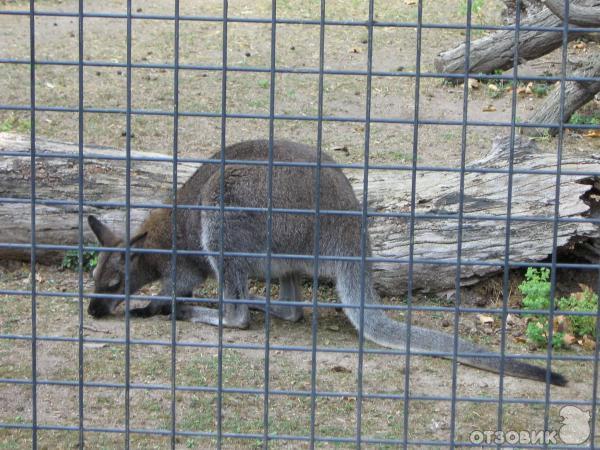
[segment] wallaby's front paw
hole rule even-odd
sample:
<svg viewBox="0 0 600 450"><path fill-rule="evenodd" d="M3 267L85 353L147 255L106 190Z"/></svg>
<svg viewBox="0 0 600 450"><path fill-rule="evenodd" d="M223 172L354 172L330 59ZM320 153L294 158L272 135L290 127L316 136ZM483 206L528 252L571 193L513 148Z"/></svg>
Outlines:
<svg viewBox="0 0 600 450"><path fill-rule="evenodd" d="M130 317L143 318L147 318L152 316L155 314L148 307L144 307L142 308L138 308L130 309Z"/></svg>

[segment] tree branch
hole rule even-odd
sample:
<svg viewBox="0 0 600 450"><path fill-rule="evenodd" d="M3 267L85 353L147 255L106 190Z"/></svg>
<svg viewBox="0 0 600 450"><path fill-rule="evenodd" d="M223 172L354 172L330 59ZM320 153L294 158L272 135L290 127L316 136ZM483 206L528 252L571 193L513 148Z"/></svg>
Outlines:
<svg viewBox="0 0 600 450"><path fill-rule="evenodd" d="M569 5L568 20L569 24L570 24L582 27L596 27L600 26L600 6L583 6L575 4L572 1ZM550 11L562 20L564 20L564 11L565 5L563 0L543 0L543 2Z"/></svg>
<svg viewBox="0 0 600 450"><path fill-rule="evenodd" d="M600 90L600 80L594 80L600 77L600 54L596 57L591 59L587 65L574 72L573 75L579 77L588 77L593 80L588 81L565 81L564 110L563 116L565 123L569 121L572 115L581 107L593 99ZM558 124L561 118L560 113L561 90L560 83L556 83L552 91L536 109L535 113L527 120L530 123ZM558 133L558 128L539 128L527 127L522 129L525 134L531 136L540 136L546 133L553 136Z"/></svg>

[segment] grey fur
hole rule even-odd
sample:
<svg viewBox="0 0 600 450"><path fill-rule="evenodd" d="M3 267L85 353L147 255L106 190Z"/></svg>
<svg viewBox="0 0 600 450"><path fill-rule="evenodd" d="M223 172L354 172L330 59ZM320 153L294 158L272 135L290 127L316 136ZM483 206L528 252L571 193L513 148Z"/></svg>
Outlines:
<svg viewBox="0 0 600 450"><path fill-rule="evenodd" d="M266 208L268 195L267 167L263 165L228 164L225 168L223 202L227 206ZM274 166L272 178L272 204L273 208L315 209L315 171L313 167ZM265 253L267 248L267 216L266 212L226 211L224 215L224 234L223 251L228 252ZM220 211L177 209L177 249L219 252ZM274 213L272 217L272 252L276 254L313 255L315 216L310 214L290 214ZM360 216L322 214L320 218L320 238L319 255L360 257ZM247 278L264 278L266 269L265 258L225 257L222 268L225 299L248 299ZM220 165L204 164L178 191L178 204L219 206L220 190ZM361 305L361 266L359 262L320 260L320 276L335 280L342 307ZM321 210L361 211L360 206L347 179L340 169L321 168ZM388 348L406 349L407 326L391 319L380 309L364 309L364 337ZM131 293L150 281L161 279L163 295L170 295L172 287L170 264L170 255L143 254L131 257ZM208 257L177 256L176 296L190 296L193 289L208 277L220 274L218 258ZM148 248L171 248L171 210L161 209L151 213L132 240L132 245ZM271 262L271 275L280 279L282 299L300 300L300 276L313 276L312 260L275 259ZM103 253L94 275L96 292L123 292L124 255ZM454 336L412 325L409 345L412 350L453 353ZM316 162L316 152L308 146L286 141L276 141L273 146L274 160L281 162ZM460 356L458 360L468 365L495 372L499 372L500 358L484 356L491 352L459 338L458 353L475 353L477 356ZM268 160L268 141L247 141L225 148L225 155L228 160ZM543 381L547 376L544 368L507 358L503 366L506 374ZM247 328L250 318L248 305L225 303L223 324L230 327ZM185 306L175 312L177 318L216 325L218 321L218 311L203 307ZM90 225L103 245L123 245L123 241L91 215ZM117 302L105 299L93 299L88 311L97 317L112 313ZM130 310L133 316L146 316L170 312L170 303L151 302L148 307ZM365 267L365 304L376 304L380 301L372 285L370 267ZM298 321L302 309L280 306L270 309L275 316ZM359 328L359 308L342 308L354 327ZM564 385L567 380L561 375L553 372L550 379L553 384ZM334 162L326 155L322 155L323 162ZM221 156L218 152L211 158L218 161ZM121 280L115 288L115 278Z"/></svg>

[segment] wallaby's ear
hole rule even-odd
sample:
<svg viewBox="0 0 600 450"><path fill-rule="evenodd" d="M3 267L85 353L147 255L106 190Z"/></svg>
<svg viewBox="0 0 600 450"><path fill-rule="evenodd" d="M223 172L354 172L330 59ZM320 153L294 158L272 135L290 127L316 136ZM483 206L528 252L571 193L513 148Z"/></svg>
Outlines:
<svg viewBox="0 0 600 450"><path fill-rule="evenodd" d="M140 233L132 238L130 241L130 247L141 247L143 244L146 237L148 233L148 231L143 231L145 232Z"/></svg>
<svg viewBox="0 0 600 450"><path fill-rule="evenodd" d="M130 241L130 247L136 247L138 248L143 247L143 244L148 233L149 232L145 231L141 233L140 233L132 238ZM140 253L131 253L131 260L132 260L140 256Z"/></svg>
<svg viewBox="0 0 600 450"><path fill-rule="evenodd" d="M118 245L119 239L110 229L94 216L90 215L88 218L88 223L101 245L106 246L114 246Z"/></svg>

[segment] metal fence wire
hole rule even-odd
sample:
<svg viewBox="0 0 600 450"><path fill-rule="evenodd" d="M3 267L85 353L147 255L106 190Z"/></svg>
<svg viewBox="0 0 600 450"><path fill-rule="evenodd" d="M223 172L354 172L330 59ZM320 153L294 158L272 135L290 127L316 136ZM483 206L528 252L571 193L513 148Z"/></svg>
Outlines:
<svg viewBox="0 0 600 450"><path fill-rule="evenodd" d="M109 3L104 7L87 2L0 1L0 21L28 21L28 58L2 51L0 68L27 67L30 79L18 80L29 89L29 104L0 97L0 114L28 114L30 193L26 198L1 192L2 209L25 203L31 206L30 243L0 242L0 248L30 252L30 277L26 289L0 284L2 315L0 319L0 448L142 448L349 447L386 446L390 448L443 447L594 448L597 422L598 335L593 352L555 351L551 344L556 320L556 275L559 268L598 273L599 264L558 261L558 224L569 220L597 223L595 218L560 218L561 165L566 130L587 131L599 129L595 123L564 123L565 83L598 79L568 75L569 32L599 33L597 28L576 28L564 19L562 28L523 26L518 0L513 25L474 25L474 14L494 1L465 0L463 23L427 23L423 9L443 6L421 0L403 3L414 7L414 16L385 22L377 18L383 2L367 1L365 19L338 19L351 2L319 2L317 18L278 16L287 1L257 2L256 13L247 14L223 1L220 15L183 15L179 0L170 3L171 13L146 13L153 5ZM220 218L218 249L178 249L177 221L182 215L170 214L171 247L166 249L97 244L86 238L87 210L124 209L125 244L133 240L132 212L136 209L207 211ZM469 74L473 36L499 30L513 31L515 43L524 31L562 32L559 76L520 74L518 64L506 73ZM546 266L551 272L550 307L537 313L548 318L550 343L541 351L515 355L508 351L507 317L523 311L510 302L512 270ZM228 204L224 197L230 127L253 127L257 121L268 122L268 159L236 162L237 166L267 167L267 207L252 208ZM314 220L314 238L306 254L279 254L273 251L272 233L274 216L302 217L351 216L360 221L359 255L320 255L321 220ZM452 350L415 351L413 338L402 348L390 349L365 344L365 316L377 309L403 316L410 337L415 316L451 317L445 328L454 335ZM499 325L499 374L493 387L478 379L478 369L460 369L458 334L462 316L493 315ZM333 263L360 264L360 303L343 307L357 312L358 334L344 333L329 318L338 304L326 301L328 284L319 279L322 266ZM137 300L166 301L173 312L179 304L219 304L215 333L196 338L194 328L212 329L207 324L193 324L181 339L182 323L172 313L168 323L132 317L130 303ZM465 175L469 173L506 173L507 213L492 217L465 214ZM552 174L556 176L552 217L512 216L514 174ZM561 120L557 123L526 123L517 116L518 86L531 81L561 85ZM450 30L464 32L464 74L424 71L422 35ZM555 129L556 170L547 172L515 166L514 147L520 127ZM314 171L315 209L304 210L272 203L274 169L288 166L293 169L307 167ZM418 176L426 170L459 175L458 212L416 212ZM220 197L216 205L178 205L178 187L183 180L178 168L183 162L218 166ZM511 225L517 220L553 224L553 249L546 262L511 261ZM457 244L454 260L423 259L415 256L414 239L416 221L450 219L456 224ZM511 88L510 121L469 119L470 88L474 79L503 82ZM510 133L508 169L468 166L468 129L483 127ZM362 181L359 211L332 211L321 207L322 171L334 168L354 171ZM265 299L226 298L223 269L227 258L262 259ZM125 164L125 201L85 199L85 162L91 159ZM266 247L259 252L227 251L224 218L230 212L266 214ZM414 69L374 70L375 33L388 28L414 33ZM61 158L75 162L78 200L38 197L35 175L40 161ZM414 270L421 264L456 267L453 304L425 304L415 301ZM469 219L505 222L504 248L498 261L473 260L462 256ZM492 308L465 305L460 273L465 267L497 266L503 273L498 305ZM369 181L380 170L397 171L396 177L411 178L410 210L375 211L369 208ZM78 154L47 153L40 148L39 117L47 113L77 115ZM175 287L182 256L211 257L220 273L213 293L179 297ZM317 67L277 64L282 30L289 26L318 28ZM313 163L277 161L273 152L279 123L314 123L317 137L299 134L294 140L316 142L317 159ZM124 257L124 293L95 293L84 265L85 253L111 251ZM181 155L179 134L186 119L219 121L220 156L217 160ZM86 58L86 28L91 20L126 22L125 58ZM171 203L158 204L133 201L132 178L136 164L142 161L164 166L172 181ZM419 164L423 127L450 127L460 133L459 166ZM375 218L403 221L410 232L408 257L369 255L368 224ZM134 107L132 83L138 72L154 68L172 75L172 108L155 109ZM120 156L85 153L90 115L125 117L124 152ZM408 271L405 301L370 305L368 264L385 263ZM71 59L42 59L36 54L41 42L50 38L35 29L43 19L76 21L77 56ZM231 27L264 26L271 30L259 38L270 43L269 64L253 66L230 60ZM422 118L423 81L430 78L462 91L461 120ZM76 252L77 290L41 287L38 253L45 250ZM134 255L168 255L172 287L162 292L133 292L131 274ZM38 210L40 205L78 210L78 244L40 243L35 232L45 223ZM168 64L133 59L135 21L170 26L169 43L172 59ZM327 124L360 126L362 160L333 163L321 158ZM169 120L173 146L164 157L134 154L134 121L142 117ZM291 114L278 108L280 77L317 78L316 114ZM415 96L394 107L399 111L413 110L410 118L379 116L371 112L375 77L410 81ZM305 283L308 301L279 301L271 293L278 275L271 269L281 260L310 263L312 276ZM329 33L364 30L366 69L327 66ZM364 82L364 110L360 113L326 114L326 78L332 76ZM123 70L127 95L119 107L99 107L86 100L90 70ZM182 73L221 75L216 112L183 107ZM268 77L262 89L268 89L267 113L242 113L231 110L230 77ZM57 106L61 101L35 94L45 67L71 67L77 70L78 104ZM375 158L378 144L371 127L378 125L409 126L412 134L406 155L408 163L380 164ZM222 38L220 49L196 48L215 58L212 64L182 64L179 52L192 24L213 23ZM264 324L234 335L222 324L226 307L247 304L265 309ZM504 366L516 356L526 362L542 361L546 379L535 384L536 393L518 390L520 380L505 377ZM76 333L47 332L46 318L40 307L51 302L77 304ZM40 345L70 345L75 371L48 375L40 367ZM300 305L307 311L305 324L289 325L306 337L305 343L285 338L292 328L281 328L269 308ZM98 321L86 313L88 302L99 298L125 300L125 317ZM562 371L577 366L567 374L577 389L551 388L551 369ZM569 441L559 429L576 423L586 439ZM586 418L572 423L558 409L574 407ZM430 356L447 356L440 371L423 366ZM91 334L111 323L123 327L123 334ZM52 390L71 406L68 414L62 412L57 397L48 404ZM161 378L147 368L144 377L137 376L140 362L163 372ZM23 158L23 154L7 148L0 152L2 158ZM29 331L14 331L9 322L30 323ZM292 353L297 364L283 368L278 362ZM471 389L466 389L460 373L471 370ZM115 373L104 372L96 366L123 364ZM13 371L15 352L28 370ZM519 46L514 45L512 61L520 61ZM564 2L564 16L569 17L569 2ZM439 149L439 160L446 159L445 149ZM320 326L318 308L327 324ZM568 175L600 175L574 171ZM145 335L142 329L163 330ZM323 371L335 374L324 381Z"/></svg>

